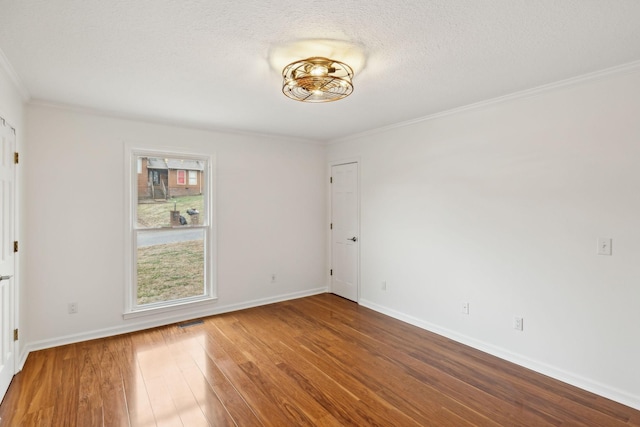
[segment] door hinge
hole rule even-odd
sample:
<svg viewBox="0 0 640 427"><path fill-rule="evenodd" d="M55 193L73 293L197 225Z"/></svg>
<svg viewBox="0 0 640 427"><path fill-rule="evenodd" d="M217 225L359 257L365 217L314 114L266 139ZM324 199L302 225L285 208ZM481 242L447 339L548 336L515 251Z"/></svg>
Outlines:
<svg viewBox="0 0 640 427"><path fill-rule="evenodd" d="M14 329L14 341L18 341L19 337L19 331L18 329Z"/></svg>
<svg viewBox="0 0 640 427"><path fill-rule="evenodd" d="M14 253L17 253L18 251L18 241L14 241L13 247Z"/></svg>
<svg viewBox="0 0 640 427"><path fill-rule="evenodd" d="M14 152L14 164L18 164L19 162L19 154L18 152Z"/></svg>
<svg viewBox="0 0 640 427"><path fill-rule="evenodd" d="M333 179L331 176L330 178L330 183L334 182L333 181Z"/></svg>
<svg viewBox="0 0 640 427"><path fill-rule="evenodd" d="M333 275L333 271L331 268L330 273L331 277Z"/></svg>
<svg viewBox="0 0 640 427"><path fill-rule="evenodd" d="M331 222L330 227L331 231L333 229L333 225Z"/></svg>

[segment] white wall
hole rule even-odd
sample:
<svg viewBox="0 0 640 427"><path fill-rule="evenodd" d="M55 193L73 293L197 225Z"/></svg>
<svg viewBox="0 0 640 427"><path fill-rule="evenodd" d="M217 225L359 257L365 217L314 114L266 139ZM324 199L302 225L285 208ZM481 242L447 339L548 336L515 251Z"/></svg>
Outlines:
<svg viewBox="0 0 640 427"><path fill-rule="evenodd" d="M359 157L361 161L361 303L640 409L640 141L640 71L636 70L460 112L335 143L328 149L328 161ZM597 237L613 238L613 256L596 256ZM513 316L524 316L524 332L512 329ZM466 301L470 303L470 315L461 314L460 305ZM381 281L387 280L387 291L381 289Z"/></svg>
<svg viewBox="0 0 640 427"><path fill-rule="evenodd" d="M16 130L16 150L21 153L24 148L24 106L22 94L6 70L7 65L4 61L4 55L0 50L0 116L9 122ZM25 300L24 296L26 283L23 279L25 272L24 264L20 262L23 253L20 252L16 258L16 269L14 279L14 283L18 293L17 322L17 326L21 328L26 322L25 311L23 308L25 305ZM17 195L16 200L16 238L20 242L22 242L21 238L24 234L26 224L21 217L21 213L24 212L24 199L22 195L24 187L24 168L18 166L16 174ZM20 338L18 352L22 352L25 340Z"/></svg>
<svg viewBox="0 0 640 427"><path fill-rule="evenodd" d="M27 110L28 144L25 157L28 170L26 218L29 224L26 246L28 265L28 332L29 350L160 324L267 302L325 291L324 228L325 214L325 166L324 147L306 142L182 128L107 117L40 105L30 105ZM123 320L124 296L124 242L125 226L124 197L124 143L131 143L138 147L170 148L214 154L216 163L218 301L200 310L186 309L170 315ZM67 303L78 301L79 314L68 315ZM277 273L277 282L270 283L271 273Z"/></svg>
<svg viewBox="0 0 640 427"><path fill-rule="evenodd" d="M2 56L0 56L0 116L5 118L15 128L22 127L23 123L24 107L22 96L20 92L14 83L6 70L2 61ZM2 55L1 50L0 55Z"/></svg>

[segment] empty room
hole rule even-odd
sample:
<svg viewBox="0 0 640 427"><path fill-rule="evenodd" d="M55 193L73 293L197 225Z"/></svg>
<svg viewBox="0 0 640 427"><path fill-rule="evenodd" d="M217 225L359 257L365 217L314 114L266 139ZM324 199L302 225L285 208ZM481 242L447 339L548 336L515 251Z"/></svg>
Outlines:
<svg viewBox="0 0 640 427"><path fill-rule="evenodd" d="M505 0L325 1L321 2L192 0L186 1L9 0L0 2L0 155L2 213L0 219L0 426L640 426L640 2L633 0Z"/></svg>

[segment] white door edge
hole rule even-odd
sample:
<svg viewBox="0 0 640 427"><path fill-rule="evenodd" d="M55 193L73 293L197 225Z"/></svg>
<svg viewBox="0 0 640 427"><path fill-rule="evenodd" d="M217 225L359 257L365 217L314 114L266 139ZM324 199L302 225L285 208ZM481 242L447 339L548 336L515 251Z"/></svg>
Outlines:
<svg viewBox="0 0 640 427"><path fill-rule="evenodd" d="M0 275L9 276L2 281L2 285L6 286L2 291L4 295L0 295L0 301L5 304L4 296L9 298L2 310L8 307L9 315L1 318L0 323L3 340L1 346L0 362L2 366L0 387L0 400L3 398L13 377L17 373L20 362L18 355L19 341L14 339L14 332L18 327L18 294L17 279L18 253L13 251L14 241L18 240L17 235L18 205L17 166L14 162L14 154L17 150L17 143L16 132L6 119L0 117L0 137L4 141L8 141L8 144L1 143L3 165L10 164L10 182L9 197L2 196L2 200L8 200L11 204L8 211L4 211L5 207L4 202L1 206L3 210L1 227L2 245L2 259L0 259ZM2 169L2 180L4 183L6 169ZM10 349L9 353L5 353L5 348ZM3 186L3 192L8 189ZM7 354L11 354L6 359Z"/></svg>

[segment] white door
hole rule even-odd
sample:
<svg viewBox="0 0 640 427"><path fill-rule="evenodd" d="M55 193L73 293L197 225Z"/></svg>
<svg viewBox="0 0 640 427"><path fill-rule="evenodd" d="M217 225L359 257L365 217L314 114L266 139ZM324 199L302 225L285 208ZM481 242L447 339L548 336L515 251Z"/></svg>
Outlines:
<svg viewBox="0 0 640 427"><path fill-rule="evenodd" d="M332 237L332 264L331 289L333 293L353 301L358 301L359 267L358 269L359 254L358 166L357 162L332 166L332 180L331 189L332 201L331 205Z"/></svg>
<svg viewBox="0 0 640 427"><path fill-rule="evenodd" d="M0 200L2 204L0 220L0 275L2 279L0 283L0 401L6 392L15 372L14 312L16 295L14 287L14 249L13 245L14 237L14 212L15 190L14 182L15 172L14 158L15 146L15 131L0 118Z"/></svg>

